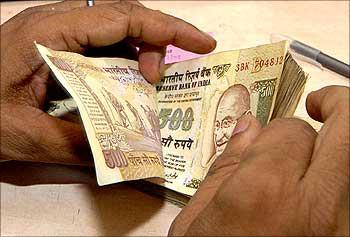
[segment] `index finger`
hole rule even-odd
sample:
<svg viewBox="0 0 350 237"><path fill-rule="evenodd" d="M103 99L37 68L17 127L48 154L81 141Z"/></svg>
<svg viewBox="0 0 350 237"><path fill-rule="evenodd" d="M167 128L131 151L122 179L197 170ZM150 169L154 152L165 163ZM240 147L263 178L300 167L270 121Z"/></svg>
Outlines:
<svg viewBox="0 0 350 237"><path fill-rule="evenodd" d="M80 8L67 12L48 17L47 21L43 21L37 26L37 29L44 29L50 33L60 33L68 39L75 40L80 47L85 46L90 46L97 47L110 45L118 42L127 37L138 38L147 43L157 46L164 46L172 44L183 49L198 53L207 53L214 49L216 45L215 40L210 36L194 27L194 26L182 20L166 14L139 6L128 2L121 2L117 3L105 4L87 8ZM55 26L52 30L47 28L49 24ZM77 49L72 47L73 52Z"/></svg>
<svg viewBox="0 0 350 237"><path fill-rule="evenodd" d="M349 88L344 86L329 86L321 89L317 91L312 92L308 95L306 103L307 110L310 116L314 119L320 122L325 122L333 115L348 115L349 111Z"/></svg>
<svg viewBox="0 0 350 237"><path fill-rule="evenodd" d="M329 86L310 94L307 99L307 110L311 117L324 123L315 141L314 150L310 166L305 176L305 178L317 183L325 184L325 187L331 188L328 190L335 191L344 188L349 188L345 185L349 180L349 87L333 86Z"/></svg>
<svg viewBox="0 0 350 237"><path fill-rule="evenodd" d="M345 143L349 143L349 88L341 86L329 86L309 94L307 98L307 111L312 118L324 123L319 133L319 135L315 145L315 150L323 150L325 149L331 152L337 147L341 146ZM321 154L315 154L319 156ZM350 149L346 149L344 151L348 150Z"/></svg>
<svg viewBox="0 0 350 237"><path fill-rule="evenodd" d="M9 51L9 55L14 55L18 52L18 48L23 48L24 39L27 41L25 58L20 59L26 64L24 68L31 69L19 78L24 78L37 70L42 63L42 59L38 56L32 42L36 41L41 44L56 50L63 50L81 53L87 46L96 47L100 47L114 44L122 40L127 37L139 38L146 43L157 46L164 46L172 44L183 49L198 53L207 53L213 50L216 45L216 41L210 36L202 32L189 23L174 17L127 2L122 2L118 3L114 3L98 5L91 7L77 8L66 12L50 15L34 25L18 31L17 39L13 39L13 52ZM20 60L15 60L18 66Z"/></svg>

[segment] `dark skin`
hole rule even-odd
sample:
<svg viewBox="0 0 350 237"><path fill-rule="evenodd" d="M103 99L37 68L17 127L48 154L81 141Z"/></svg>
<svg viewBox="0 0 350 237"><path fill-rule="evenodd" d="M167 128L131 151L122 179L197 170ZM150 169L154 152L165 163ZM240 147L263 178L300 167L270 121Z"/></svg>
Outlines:
<svg viewBox="0 0 350 237"><path fill-rule="evenodd" d="M349 235L349 88L333 86L309 94L306 105L309 115L313 118L324 123L321 130L317 132L306 122L296 118L284 119L276 119L269 123L265 128L261 128L259 122L252 115L245 115L239 120L225 151L213 164L206 178L190 202L177 217L173 223L169 232L170 236L217 236L221 235L232 236L248 236L265 235L269 236L342 235Z"/></svg>
<svg viewBox="0 0 350 237"><path fill-rule="evenodd" d="M86 7L86 1L68 1L61 3L53 4L27 9L1 26L1 159L8 160L19 160L74 164L92 164L91 157L87 154L89 150L83 128L77 124L52 117L42 111L46 97L47 88L50 83L49 70L38 53L34 45L34 41L53 49L83 53L101 47L113 45L119 42L128 42L131 47L140 46L140 51L138 57L140 71L150 83L154 83L160 79L164 66L164 49L169 43L196 53L207 53L213 50L216 45L215 40L188 23L174 17L143 7L139 2L113 1L101 2L97 1L95 7Z"/></svg>
<svg viewBox="0 0 350 237"><path fill-rule="evenodd" d="M349 88L341 87L328 87L309 94L306 107L311 117L324 123L322 129L318 132L305 122L298 119L276 119L263 129L252 115L244 115L238 122L233 135L224 153L215 161L208 175L191 201L182 211L172 224L169 234L194 236L205 235L235 235L240 236L255 235L318 235L349 234ZM121 42L132 51L136 45L140 47L138 58L140 70L146 79L153 84L161 78L164 65L163 61L165 45L171 44L198 53L207 53L213 50L216 44L214 40L191 25L179 19L146 8L137 2L97 2L96 6L88 8L85 1L69 1L28 9L1 26L1 160L12 160L87 165L91 165L91 158L83 129L81 125L51 117L42 110L47 96L48 87L52 82L49 76L49 70L35 49L34 41L56 50L63 50L86 54Z"/></svg>

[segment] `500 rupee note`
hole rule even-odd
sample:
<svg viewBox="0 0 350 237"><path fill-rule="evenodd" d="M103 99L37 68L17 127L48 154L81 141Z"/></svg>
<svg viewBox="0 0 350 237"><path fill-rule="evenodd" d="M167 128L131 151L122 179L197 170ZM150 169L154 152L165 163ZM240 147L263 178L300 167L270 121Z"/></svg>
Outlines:
<svg viewBox="0 0 350 237"><path fill-rule="evenodd" d="M78 54L54 51L37 44L38 50L61 84L73 98L79 110L93 154L98 183L102 185L124 181L154 177L164 177L164 169L160 139L159 121L157 117L157 107L155 103L155 89L139 73L137 63L128 60L107 58L103 59L86 58ZM74 110L74 103L68 100L56 105L60 105L59 109L53 110L49 113L60 115Z"/></svg>
<svg viewBox="0 0 350 237"><path fill-rule="evenodd" d="M222 154L230 138L238 120L243 114L252 114L258 118L262 124L266 124L271 118L287 52L287 45L284 41L276 44L266 45L248 49L229 51L170 65L165 71L165 75L160 84L156 85L163 150L163 155L165 166L165 181L164 186L188 195L193 195L205 177L211 164Z"/></svg>
<svg viewBox="0 0 350 237"><path fill-rule="evenodd" d="M155 86L148 84L139 72L137 62L118 58L112 59L102 58L98 59L88 58L72 53L53 51L38 45L40 51L60 82L72 96L78 108L86 130L94 157L99 184L111 183L126 180L159 177L165 178L151 181L185 195L192 196L200 185L214 161L220 157L228 142L239 118L245 114L253 114L264 126L274 117L292 116L306 82L307 76L289 55L287 42L274 43L253 48L223 52L199 58L167 65L164 78ZM65 116L74 112L74 102L69 99L52 103L52 108L48 112L54 116ZM172 192L165 192L166 196Z"/></svg>

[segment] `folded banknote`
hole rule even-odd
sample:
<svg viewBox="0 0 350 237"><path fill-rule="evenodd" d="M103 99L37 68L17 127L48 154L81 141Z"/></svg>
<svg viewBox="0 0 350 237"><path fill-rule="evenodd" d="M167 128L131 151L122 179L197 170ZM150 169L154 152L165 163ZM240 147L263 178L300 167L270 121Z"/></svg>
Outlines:
<svg viewBox="0 0 350 237"><path fill-rule="evenodd" d="M280 42L246 49L222 52L199 58L167 65L164 77L157 85L152 85L147 82L139 71L137 62L120 58L89 58L78 54L51 50L37 43L37 48L59 82L72 98L51 102L47 112L53 116L65 118L80 116L84 125L94 159L98 184L102 185L131 180L153 178L152 182L186 195L193 195L205 177L210 166L224 151L239 118L246 114L253 114L264 125L274 118L292 116L303 90L307 76L288 53L288 42Z"/></svg>

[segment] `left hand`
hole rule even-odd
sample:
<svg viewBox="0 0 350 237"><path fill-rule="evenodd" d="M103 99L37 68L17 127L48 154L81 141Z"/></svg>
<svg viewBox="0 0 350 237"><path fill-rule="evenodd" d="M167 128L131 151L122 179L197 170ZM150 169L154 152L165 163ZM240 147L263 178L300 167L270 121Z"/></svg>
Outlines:
<svg viewBox="0 0 350 237"><path fill-rule="evenodd" d="M181 48L198 53L207 53L215 48L215 40L188 23L174 17L144 7L136 1L114 1L96 2L96 6L86 7L86 1L78 1L74 0L30 8L22 12L1 26L1 159L49 162L72 164L92 164L91 156L87 155L90 151L81 125L55 118L42 111L48 87L50 83L49 70L35 48L34 41L52 49L72 52L83 53L94 48L99 48L112 45L125 40L137 42L140 47L138 58L140 71L148 81L154 83L160 79L163 68L164 49L169 43Z"/></svg>

